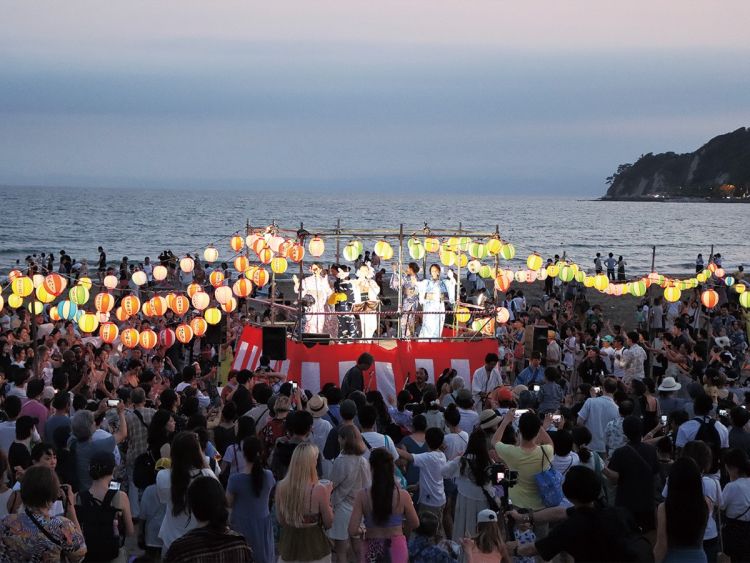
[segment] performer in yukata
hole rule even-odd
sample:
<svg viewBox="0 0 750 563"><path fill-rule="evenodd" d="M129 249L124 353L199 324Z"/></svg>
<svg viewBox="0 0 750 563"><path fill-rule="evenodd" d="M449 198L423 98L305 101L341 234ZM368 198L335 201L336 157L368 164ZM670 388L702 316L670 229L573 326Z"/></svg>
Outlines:
<svg viewBox="0 0 750 563"><path fill-rule="evenodd" d="M377 313L379 306L379 302L378 297L381 290L374 279L374 272L372 268L369 264L364 264L357 270L357 278L353 283L354 304L353 309L359 315L361 334L363 338L367 339L373 337L378 325L378 317Z"/></svg>
<svg viewBox="0 0 750 563"><path fill-rule="evenodd" d="M444 298L447 297L451 304L455 303L456 291L456 282L453 272L449 268L446 279L441 279L441 266L432 263L429 270L430 276L418 283L419 301L422 306L423 312L428 313L423 315L421 330L419 334L419 338L441 338L445 317L445 309Z"/></svg>
<svg viewBox="0 0 750 563"><path fill-rule="evenodd" d="M394 272L391 278L390 287L395 290L402 289L402 313L400 318L401 336L407 338L415 336L416 332L416 314L419 304L418 275L420 268L416 262L410 262L406 268L406 272L402 273L398 271L398 264L394 264Z"/></svg>
<svg viewBox="0 0 750 563"><path fill-rule="evenodd" d="M351 312L354 299L354 293L352 283L350 277L351 267L344 265L339 265L336 280L334 283L334 293L332 297L335 303L335 310L338 312ZM359 337L359 327L353 314L347 315L337 315L338 325L338 338L343 341Z"/></svg>
<svg viewBox="0 0 750 563"><path fill-rule="evenodd" d="M318 262L311 264L311 275L304 278L301 283L296 275L293 276L294 288L296 294L303 299L307 296L311 296L314 301L307 306L303 326L303 332L312 333L327 333L334 337L337 331L330 332L331 321L326 319L326 315L320 314L331 310L327 300L333 292L328 282L327 276Z"/></svg>

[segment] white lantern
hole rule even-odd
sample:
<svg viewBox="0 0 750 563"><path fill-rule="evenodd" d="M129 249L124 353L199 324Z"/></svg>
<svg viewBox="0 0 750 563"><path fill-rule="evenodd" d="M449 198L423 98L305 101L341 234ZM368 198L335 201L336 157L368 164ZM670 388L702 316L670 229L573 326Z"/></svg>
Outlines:
<svg viewBox="0 0 750 563"><path fill-rule="evenodd" d="M118 280L116 276L112 275L106 275L103 281L104 285L107 289L108 289L112 290L116 288L118 284Z"/></svg>
<svg viewBox="0 0 750 563"><path fill-rule="evenodd" d="M214 295L216 300L219 304L223 305L230 301L232 297L232 288L228 286L221 286L216 289Z"/></svg>
<svg viewBox="0 0 750 563"><path fill-rule="evenodd" d="M162 281L167 278L168 273L167 268L161 265L158 265L153 268L152 274L155 281Z"/></svg>
<svg viewBox="0 0 750 563"><path fill-rule="evenodd" d="M132 276L132 280L136 285L141 286L147 283L147 276L145 272L140 270L134 272Z"/></svg>
<svg viewBox="0 0 750 563"><path fill-rule="evenodd" d="M185 257L180 260L180 266L181 270L185 273L189 273L193 271L194 267L194 260L189 257Z"/></svg>
<svg viewBox="0 0 750 563"><path fill-rule="evenodd" d="M204 254L204 258L207 262L211 263L217 261L219 256L219 250L212 246L210 246L205 249Z"/></svg>
<svg viewBox="0 0 750 563"><path fill-rule="evenodd" d="M198 310L203 310L207 308L210 302L210 297L204 292L201 291L194 294L192 298L192 303L194 308Z"/></svg>

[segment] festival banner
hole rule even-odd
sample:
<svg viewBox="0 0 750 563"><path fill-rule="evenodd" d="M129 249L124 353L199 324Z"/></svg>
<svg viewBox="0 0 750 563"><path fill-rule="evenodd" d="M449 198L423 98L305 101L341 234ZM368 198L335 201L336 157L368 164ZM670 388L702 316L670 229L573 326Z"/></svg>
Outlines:
<svg viewBox="0 0 750 563"><path fill-rule="evenodd" d="M495 339L482 339L474 341L455 341L425 342L404 340L367 343L357 343L304 344L287 339L287 360L271 362L272 369L287 376L288 380L297 382L303 389L318 392L324 384L331 382L340 385L346 372L355 364L359 354L369 352L375 359L374 369L365 375L365 390L377 389L387 398L396 395L404 386L408 375L413 382L416 369L423 366L426 370L431 383L445 368L452 367L469 385L474 371L484 365L484 359L487 353L498 352ZM262 351L262 328L248 325L243 331L236 348L233 369L257 369Z"/></svg>

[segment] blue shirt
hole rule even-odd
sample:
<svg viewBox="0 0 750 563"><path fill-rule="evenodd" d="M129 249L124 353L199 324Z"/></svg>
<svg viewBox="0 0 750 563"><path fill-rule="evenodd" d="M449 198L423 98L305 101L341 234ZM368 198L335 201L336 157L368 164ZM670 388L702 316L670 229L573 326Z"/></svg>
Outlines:
<svg viewBox="0 0 750 563"><path fill-rule="evenodd" d="M530 364L518 374L515 381L515 385L523 385L528 386L535 383L540 385L544 383L544 369L541 365L534 369Z"/></svg>

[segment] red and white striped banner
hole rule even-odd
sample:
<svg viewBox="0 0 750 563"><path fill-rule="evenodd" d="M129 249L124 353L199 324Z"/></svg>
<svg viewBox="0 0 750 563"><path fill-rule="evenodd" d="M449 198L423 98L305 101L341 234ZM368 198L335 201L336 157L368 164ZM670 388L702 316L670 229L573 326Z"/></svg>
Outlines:
<svg viewBox="0 0 750 563"><path fill-rule="evenodd" d="M298 382L302 388L316 393L326 383L331 382L340 385L345 374L355 363L360 354L368 352L375 358L375 365L371 373L366 374L365 388L380 390L385 397L394 396L403 386L408 373L412 379L417 368L424 367L432 384L445 368L453 367L469 386L474 371L484 365L486 353L497 352L497 344L493 338L474 341L419 342L415 341L389 341L385 343L318 344L309 347L293 340L287 340L287 360L272 362L271 366L275 371L285 374L289 380ZM262 328L249 326L244 328L236 349L233 369L256 369L262 352Z"/></svg>

